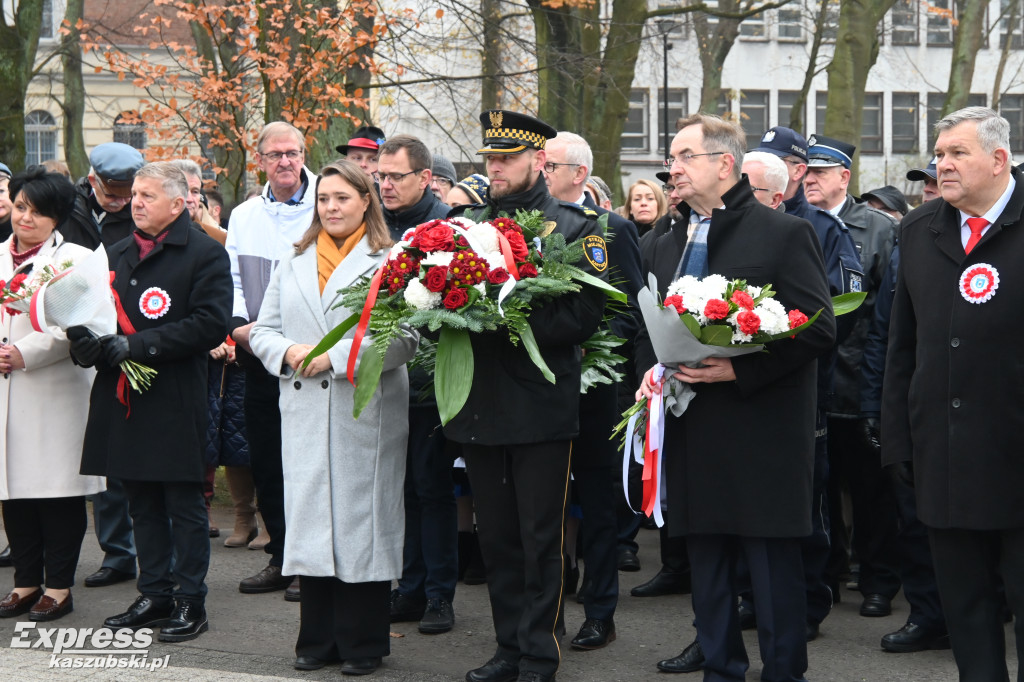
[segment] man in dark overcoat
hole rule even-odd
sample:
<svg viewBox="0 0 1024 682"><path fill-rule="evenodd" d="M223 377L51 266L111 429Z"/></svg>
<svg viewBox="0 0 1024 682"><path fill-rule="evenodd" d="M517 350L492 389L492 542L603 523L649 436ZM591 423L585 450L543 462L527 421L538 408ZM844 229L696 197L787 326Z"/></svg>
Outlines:
<svg viewBox="0 0 1024 682"><path fill-rule="evenodd" d="M166 163L154 163L139 169L134 179L132 207L136 229L132 236L109 247L108 254L119 309L117 333L102 337L80 336L72 345L72 355L80 365L97 365L85 437L81 473L123 479L134 526L139 565L139 598L123 613L105 620L106 628L161 627L160 642L191 640L207 629L205 578L210 558L209 530L203 494L207 416L207 351L226 336L231 308L232 287L227 253L215 240L191 228L184 201L189 188L183 172ZM120 385L120 362L130 359L158 370L149 389L140 393Z"/></svg>
<svg viewBox="0 0 1024 682"><path fill-rule="evenodd" d="M935 125L938 184L942 197L913 210L902 222L901 257L890 326L882 411L882 463L912 469L919 517L928 529L939 592L961 681L1008 680L998 576L1005 582L1006 596L1016 616L1017 660L1024 660L1024 461L1021 455L1021 434L1024 429L1024 385L1019 343L1024 333L1024 279L1024 175L1011 165L1009 123L989 108L971 107L950 114Z"/></svg>
<svg viewBox="0 0 1024 682"><path fill-rule="evenodd" d="M643 244L644 266L657 277L662 296L671 282L685 274L702 277L712 273L758 286L772 285L786 310L798 309L809 316L821 309L818 320L797 336L770 343L765 351L729 359L708 358L702 368L679 367L674 376L694 386L697 394L682 417L667 417L663 446L669 534L687 536L698 638L705 656L705 680L742 680L748 665L737 613L736 565L741 554L747 559L757 609L763 680L801 680L806 669L806 602L800 540L810 533L816 397L816 358L830 349L835 336L835 324L820 247L811 224L759 204L739 166L747 145L740 126L701 113L685 119L671 146L671 172L683 202L678 207L685 219L666 234ZM644 331L637 342L637 366L651 368L657 361ZM644 395L651 395L652 370L647 371L641 389Z"/></svg>
<svg viewBox="0 0 1024 682"><path fill-rule="evenodd" d="M579 433L581 360L579 344L588 339L601 322L605 301L604 292L585 285L582 290L533 307L529 319L539 350L557 381L548 383L521 343L514 346L505 334L488 333L470 334L474 356L473 386L464 408L443 428L446 437L461 444L472 487L498 649L488 662L466 674L468 682L550 681L560 663L564 568L563 527L569 483L571 442ZM557 131L538 119L513 112L496 110L481 114L484 144L481 149L491 183L486 206L466 207L495 219L502 212L514 217L516 209L542 211L549 228L563 234L568 242L587 238L587 256L578 265L595 276L604 279L609 265L602 231L592 210L551 197L541 173L546 161L544 146Z"/></svg>

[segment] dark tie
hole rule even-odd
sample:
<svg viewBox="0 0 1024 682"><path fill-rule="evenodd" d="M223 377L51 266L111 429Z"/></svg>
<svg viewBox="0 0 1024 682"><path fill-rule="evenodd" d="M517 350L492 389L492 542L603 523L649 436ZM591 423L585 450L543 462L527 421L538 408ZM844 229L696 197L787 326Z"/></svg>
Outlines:
<svg viewBox="0 0 1024 682"><path fill-rule="evenodd" d="M967 224L971 232L971 234L965 246L965 253L969 254L981 238L983 230L990 224L986 219L979 217L967 218Z"/></svg>

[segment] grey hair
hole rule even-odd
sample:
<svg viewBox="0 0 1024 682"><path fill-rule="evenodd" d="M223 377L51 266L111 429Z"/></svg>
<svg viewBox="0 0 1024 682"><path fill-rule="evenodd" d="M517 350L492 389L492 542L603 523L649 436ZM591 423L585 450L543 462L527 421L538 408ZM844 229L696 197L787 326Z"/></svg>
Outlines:
<svg viewBox="0 0 1024 682"><path fill-rule="evenodd" d="M188 177L195 177L202 178L202 172L200 167L196 162L189 159L177 159L169 162L184 173Z"/></svg>
<svg viewBox="0 0 1024 682"><path fill-rule="evenodd" d="M287 135L293 136L299 145L300 148L304 153L306 149L305 142L305 138L302 132L294 126L284 121L275 121L264 126L257 140L256 148L258 153L262 153L263 145L269 138Z"/></svg>
<svg viewBox="0 0 1024 682"><path fill-rule="evenodd" d="M772 191L785 193L789 180L788 170L782 159L775 155L767 152L752 151L746 153L742 161L742 166L746 167L748 163L761 164L764 168L764 181Z"/></svg>
<svg viewBox="0 0 1024 682"><path fill-rule="evenodd" d="M937 135L968 121L975 121L977 125L977 138L983 149L987 154L1001 148L1010 153L1010 123L991 108L975 106L963 108L948 115L937 122L934 127Z"/></svg>
<svg viewBox="0 0 1024 682"><path fill-rule="evenodd" d="M589 182L593 184L598 190L604 194L603 200L611 200L612 196L611 190L607 183L599 176L591 175L589 178Z"/></svg>
<svg viewBox="0 0 1024 682"><path fill-rule="evenodd" d="M135 173L134 178L155 178L162 181L162 188L170 199L179 198L185 199L188 195L189 188L185 174L172 162L154 162L145 165Z"/></svg>
<svg viewBox="0 0 1024 682"><path fill-rule="evenodd" d="M739 124L725 120L716 115L697 113L680 120L676 125L679 131L692 125L701 125L702 136L705 152L722 152L730 154L734 160L733 174L736 180L740 180L742 160L748 147L745 134Z"/></svg>
<svg viewBox="0 0 1024 682"><path fill-rule="evenodd" d="M584 181L584 185L589 181L593 167L593 153L587 141L582 137L577 134L567 131L559 131L554 139L565 145L565 162L585 166L587 170L587 175Z"/></svg>

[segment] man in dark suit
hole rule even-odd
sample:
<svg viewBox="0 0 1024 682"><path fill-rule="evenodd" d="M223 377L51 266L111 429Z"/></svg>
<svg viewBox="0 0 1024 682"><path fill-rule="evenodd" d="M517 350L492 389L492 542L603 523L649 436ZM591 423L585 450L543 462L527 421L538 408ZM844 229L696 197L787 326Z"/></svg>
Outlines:
<svg viewBox="0 0 1024 682"><path fill-rule="evenodd" d="M617 451L610 432L620 416L615 385L594 386L580 398L580 420L587 426L573 442L574 456L572 461L573 487L583 512L583 547L586 572L585 622L571 643L574 648L586 650L600 648L615 638L614 616L618 595L617 524L614 485ZM610 320L610 330L627 342L616 351L627 357L632 356L633 342L640 325L640 316L635 297L642 287L637 229L632 222L610 211L597 207L584 191L593 163L593 156L589 145L581 136L563 130L546 144L547 161L544 172L550 195L562 201L589 207L600 215L607 215L609 278L627 293L629 305Z"/></svg>
<svg viewBox="0 0 1024 682"><path fill-rule="evenodd" d="M1024 285L1017 280L1024 262L1024 175L1011 166L1009 123L989 108L971 107L950 114L935 125L938 184L942 196L911 212L902 222L901 257L892 313L883 394L882 425L882 463L900 467L904 478L912 478L917 492L917 514L928 529L941 600L961 681L1008 680L998 580L1001 574L1016 619L1017 660L1024 660L1024 541L1024 459L1020 452L1024 396L1019 357L1024 327L1019 311L1024 307Z"/></svg>
<svg viewBox="0 0 1024 682"><path fill-rule="evenodd" d="M680 366L673 376L695 387L696 396L682 417L667 417L663 445L669 534L687 536L698 639L705 655L705 680L742 680L748 667L737 611L736 565L741 554L746 557L759 614L758 627L764 680L801 680L806 669L806 600L799 541L811 531L811 502L815 428L816 358L830 349L836 332L820 248L811 224L759 204L738 167L747 146L740 126L700 113L684 120L671 146L671 172L683 202L678 209L688 221L646 244L642 253L645 267L657 276L662 295L672 281L685 274L704 277L710 272L758 286L772 284L782 305L811 314L822 311L816 322L798 336L771 343L768 351L730 359L708 358L700 369ZM637 346L637 367L652 367L657 361L645 332L641 332ZM653 369L644 376L641 393L651 396ZM738 422L750 439L733 433Z"/></svg>

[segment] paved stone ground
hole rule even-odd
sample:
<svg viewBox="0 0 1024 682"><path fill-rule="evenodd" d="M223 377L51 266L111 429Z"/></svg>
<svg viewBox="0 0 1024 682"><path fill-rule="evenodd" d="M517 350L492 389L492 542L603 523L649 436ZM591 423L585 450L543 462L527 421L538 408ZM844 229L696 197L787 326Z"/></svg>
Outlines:
<svg viewBox="0 0 1024 682"><path fill-rule="evenodd" d="M54 679L178 681L193 680L341 680L337 666L308 673L292 669L299 613L298 605L285 602L281 592L264 595L241 595L237 590L237 581L260 570L267 560L262 552L223 548L222 539L212 540L212 562L208 578L210 631L194 641L175 645L153 644L150 649L151 658L169 656L167 669L147 670L49 669L50 652L9 648L15 622L0 620L0 680L49 680ZM689 595L640 600L629 596L629 589L652 576L657 570L657 532L640 531L642 572L620 574L621 598L616 619L619 639L601 651L575 652L567 644L584 620L583 607L571 599L566 608L567 632L558 682L633 682L701 679L697 674L672 676L656 672L656 661L678 654L694 635ZM825 621L820 638L809 645L809 681L900 681L944 682L958 679L950 651L889 655L879 648L879 637L903 625L909 608L900 596L890 617L869 619L858 616L859 594L844 590L841 601ZM494 645L485 586L459 586L455 603L457 624L451 633L429 636L419 634L413 622L393 625L392 653L372 679L393 682L455 682L491 656ZM100 627L104 618L124 610L136 596L133 583L86 590L80 581L99 566L101 555L91 528L85 539L75 592L75 611L51 627ZM752 663L747 680L759 680L760 664L755 632L743 633ZM1016 673L1012 626L1006 629L1012 680ZM12 568L0 569L0 591L6 592L13 583ZM231 515L227 509L215 512L223 530L231 527Z"/></svg>

